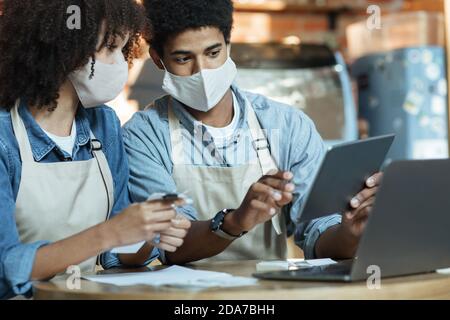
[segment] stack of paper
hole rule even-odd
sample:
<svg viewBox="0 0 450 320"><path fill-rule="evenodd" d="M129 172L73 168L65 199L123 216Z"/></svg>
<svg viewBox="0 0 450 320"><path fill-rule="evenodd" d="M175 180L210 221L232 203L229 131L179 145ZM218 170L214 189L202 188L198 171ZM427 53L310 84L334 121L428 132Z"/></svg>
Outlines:
<svg viewBox="0 0 450 320"><path fill-rule="evenodd" d="M333 264L338 263L331 259L317 259L313 260L295 259L286 259L288 260L266 261L262 261L256 265L257 272L265 272L285 270L291 270L303 268L309 268L317 266L321 266Z"/></svg>
<svg viewBox="0 0 450 320"><path fill-rule="evenodd" d="M173 266L159 271L135 273L128 273L103 275L85 276L84 279L95 282L120 286L146 285L153 286L165 286L188 287L206 288L213 287L227 287L250 286L257 284L257 280L252 278L239 277L235 277L229 274L216 272L196 270L178 266Z"/></svg>

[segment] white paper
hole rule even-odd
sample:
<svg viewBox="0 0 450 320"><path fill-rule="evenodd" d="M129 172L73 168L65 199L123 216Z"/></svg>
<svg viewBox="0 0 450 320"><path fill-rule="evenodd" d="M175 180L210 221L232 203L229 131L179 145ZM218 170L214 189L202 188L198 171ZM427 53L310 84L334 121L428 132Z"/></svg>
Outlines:
<svg viewBox="0 0 450 320"><path fill-rule="evenodd" d="M439 274L447 275L450 275L450 268L447 268L443 269L439 269L435 271Z"/></svg>
<svg viewBox="0 0 450 320"><path fill-rule="evenodd" d="M310 260L298 259L286 259L288 260L267 261L263 261L257 264L256 268L258 272L266 272L271 271L286 270L304 268L308 268L327 265L336 264L337 262L331 259L314 259Z"/></svg>
<svg viewBox="0 0 450 320"><path fill-rule="evenodd" d="M313 267L314 266L323 266L327 265L336 264L337 262L331 259L315 259L311 260L307 260L306 259L305 264L300 263L300 265L304 265Z"/></svg>
<svg viewBox="0 0 450 320"><path fill-rule="evenodd" d="M173 266L159 271L135 273L129 273L102 275L88 276L83 277L84 279L95 282L120 286L146 285L153 286L166 286L189 287L205 288L212 287L231 287L255 285L258 280L253 278L235 277L229 274L217 272L196 270L178 266Z"/></svg>
<svg viewBox="0 0 450 320"><path fill-rule="evenodd" d="M143 241L132 245L124 246L115 248L111 250L111 253L118 254L134 254L138 252L143 246L145 243L145 241Z"/></svg>
<svg viewBox="0 0 450 320"><path fill-rule="evenodd" d="M285 261L267 261L259 262L256 266L256 268L257 272L266 272L284 270L289 270L290 266L288 261L284 260Z"/></svg>

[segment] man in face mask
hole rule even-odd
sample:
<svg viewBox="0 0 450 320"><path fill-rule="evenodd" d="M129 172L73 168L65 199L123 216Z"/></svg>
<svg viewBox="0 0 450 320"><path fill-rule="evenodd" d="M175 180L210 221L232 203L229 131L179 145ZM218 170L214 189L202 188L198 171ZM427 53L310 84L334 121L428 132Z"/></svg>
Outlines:
<svg viewBox="0 0 450 320"><path fill-rule="evenodd" d="M310 119L299 110L270 100L262 96L241 91L234 83L237 73L236 66L230 57L230 36L233 20L232 0L146 0L145 4L152 29L150 54L156 65L165 72L163 88L169 95L157 100L145 111L137 114L125 127L124 139L131 170L130 190L133 201L143 201L154 192L188 192L195 205L183 207L183 214L194 221L182 247L175 253L162 254L162 260L172 263L183 263L208 258L219 260L254 259L284 259L286 255L286 238L295 232L297 244L304 250L306 258L353 258L373 202L381 175L377 175L368 179L368 187L352 200L352 210L342 215L335 215L303 224L297 223L299 210L325 150L323 142Z"/></svg>

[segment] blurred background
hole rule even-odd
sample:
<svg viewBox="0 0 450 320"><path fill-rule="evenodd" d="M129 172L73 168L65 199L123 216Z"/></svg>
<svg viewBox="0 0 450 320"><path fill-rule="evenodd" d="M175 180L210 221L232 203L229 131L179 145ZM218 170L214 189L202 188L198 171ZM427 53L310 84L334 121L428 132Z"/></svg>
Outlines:
<svg viewBox="0 0 450 320"><path fill-rule="evenodd" d="M387 161L402 159L446 158L449 154L449 127L447 65L446 37L450 39L448 28L450 0L236 0L235 24L232 36L232 55L239 68L238 85L244 89L261 94L301 109L311 117L328 145L345 141L394 132L398 135ZM142 58L134 62L127 87L112 104L124 124L137 111L143 109L153 100L164 94L161 88L163 73L149 60L148 47L142 46Z"/></svg>
<svg viewBox="0 0 450 320"><path fill-rule="evenodd" d="M238 85L250 91L260 93L303 110L313 119L327 144L331 144L393 132L397 133L397 138L387 161L401 159L445 158L449 155L448 131L448 112L446 54L445 10L446 0L235 0L235 23L232 39L232 55L239 68ZM128 87L118 99L112 103L124 123L137 111L144 108L154 99L164 94L161 88L163 73L156 68L148 58L147 49L143 48L143 58L136 62L132 70Z"/></svg>

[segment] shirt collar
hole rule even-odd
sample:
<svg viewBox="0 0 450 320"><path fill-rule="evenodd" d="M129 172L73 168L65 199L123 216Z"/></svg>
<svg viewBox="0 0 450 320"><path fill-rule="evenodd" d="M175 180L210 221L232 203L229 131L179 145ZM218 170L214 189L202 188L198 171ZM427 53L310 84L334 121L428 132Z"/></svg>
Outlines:
<svg viewBox="0 0 450 320"><path fill-rule="evenodd" d="M175 114L180 121L184 128L185 128L193 135L195 132L195 130L202 130L202 134L203 136L208 129L203 125L190 114L186 109L184 104L171 97L173 109ZM247 123L248 109L247 111L248 101L243 92L236 86L232 84L231 89L235 96L239 106L241 110L239 119L237 129L244 129Z"/></svg>
<svg viewBox="0 0 450 320"><path fill-rule="evenodd" d="M19 106L19 114L26 128L34 158L38 163L53 150L58 146L49 138L37 123L31 114L25 102L22 100ZM90 127L86 111L83 107L79 107L76 114L75 121L77 128L76 144L80 147L86 145L90 140Z"/></svg>

